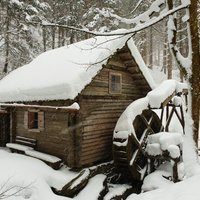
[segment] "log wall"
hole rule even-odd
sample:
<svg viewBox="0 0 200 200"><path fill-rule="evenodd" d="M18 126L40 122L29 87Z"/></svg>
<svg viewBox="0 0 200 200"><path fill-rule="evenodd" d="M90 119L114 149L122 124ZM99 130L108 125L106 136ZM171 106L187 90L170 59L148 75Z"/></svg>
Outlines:
<svg viewBox="0 0 200 200"><path fill-rule="evenodd" d="M80 113L82 124L81 138L79 141L81 148L78 160L79 166L91 165L96 162L105 160L112 157L112 145L113 131L117 121L120 116L127 106L133 101L144 96L150 90L149 86L141 73L127 48L127 46L111 58L108 63L85 89L81 93L79 97L79 103L81 108ZM109 73L118 73L122 75L122 89L120 94L109 94Z"/></svg>
<svg viewBox="0 0 200 200"><path fill-rule="evenodd" d="M20 109L19 108L16 112L16 135L21 136L32 138L37 140L37 150L46 153L51 154L57 156L65 161L69 166L73 166L75 161L74 160L74 146L73 131L69 126L68 119L70 118L71 114L66 113L54 112L45 112L44 110L44 128L39 130L33 130L27 129L24 125L24 113L26 113L26 110Z"/></svg>

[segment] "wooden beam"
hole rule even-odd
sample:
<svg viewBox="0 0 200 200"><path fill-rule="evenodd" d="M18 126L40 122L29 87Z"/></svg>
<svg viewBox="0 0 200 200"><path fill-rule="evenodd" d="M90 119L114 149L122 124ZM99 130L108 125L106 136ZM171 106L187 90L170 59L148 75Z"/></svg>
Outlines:
<svg viewBox="0 0 200 200"><path fill-rule="evenodd" d="M8 112L8 111L4 109L0 109L0 114L7 114Z"/></svg>
<svg viewBox="0 0 200 200"><path fill-rule="evenodd" d="M6 109L7 108L15 108L30 109L36 109L45 111L49 111L56 112L54 111L65 112L78 112L78 109L73 108L75 107L67 106L60 107L56 106L49 106L33 105L19 104L15 103L11 104L7 103L9 104L4 103L6 104L2 103L4 104L0 104L0 108Z"/></svg>

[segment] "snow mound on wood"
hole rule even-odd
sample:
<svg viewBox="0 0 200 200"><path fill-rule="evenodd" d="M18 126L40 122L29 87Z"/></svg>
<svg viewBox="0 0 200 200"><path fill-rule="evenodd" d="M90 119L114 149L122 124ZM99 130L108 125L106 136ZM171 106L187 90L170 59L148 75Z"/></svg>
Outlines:
<svg viewBox="0 0 200 200"><path fill-rule="evenodd" d="M111 55L113 55L117 50L122 48L127 43L134 58L140 67L143 74L151 87L154 87L154 82L148 72L148 70L143 61L132 39L130 39L131 35L115 36L99 36L92 38L66 46L45 52L40 55L27 65L26 65L15 70L0 81L0 102L27 101L50 100L69 99L73 99L84 89L86 85L90 83L93 77L102 69L102 65L106 64Z"/></svg>
<svg viewBox="0 0 200 200"><path fill-rule="evenodd" d="M76 200L97 200L99 198L99 194L103 191L104 187L104 185L103 184L106 178L106 176L102 174L98 174L100 175L97 175L90 179L88 185L73 199Z"/></svg>

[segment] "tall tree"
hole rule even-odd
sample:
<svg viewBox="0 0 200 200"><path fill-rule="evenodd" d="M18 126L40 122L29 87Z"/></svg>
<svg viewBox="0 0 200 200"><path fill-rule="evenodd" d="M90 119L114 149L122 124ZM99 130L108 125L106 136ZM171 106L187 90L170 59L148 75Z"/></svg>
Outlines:
<svg viewBox="0 0 200 200"><path fill-rule="evenodd" d="M8 0L0 0L1 15L5 17L0 19L2 25L0 33L0 37L3 41L0 45L0 54L3 58L4 56L3 72L6 73L11 70L26 63L32 59L38 52L41 52L40 47L41 47L40 42L39 22L43 20L43 16L48 7L48 5L37 0L32 0L28 1L22 0L14 0L16 1Z"/></svg>
<svg viewBox="0 0 200 200"><path fill-rule="evenodd" d="M199 119L200 109L200 65L199 38L198 16L197 9L198 5L197 7L198 1L196 0L192 0L192 1L189 8L190 16L189 20L190 26L191 35L192 51L192 75L190 80L191 84L192 98L192 115L194 123L194 139L197 145L198 141Z"/></svg>
<svg viewBox="0 0 200 200"><path fill-rule="evenodd" d="M197 5L198 1L196 0L192 0L194 1L190 2L189 8L186 12L186 17L188 18L187 22L188 38L188 56L186 57L183 56L177 46L177 35L176 16L172 15L170 17L168 25L169 29L171 32L170 36L169 36L171 51L178 65L181 72L184 76L186 80L190 83L191 87L192 101L192 116L194 123L194 133L193 135L195 143L198 144L198 139L199 121L200 99L200 62L199 41L198 22ZM169 10L174 8L174 2L171 0L167 0L168 4Z"/></svg>

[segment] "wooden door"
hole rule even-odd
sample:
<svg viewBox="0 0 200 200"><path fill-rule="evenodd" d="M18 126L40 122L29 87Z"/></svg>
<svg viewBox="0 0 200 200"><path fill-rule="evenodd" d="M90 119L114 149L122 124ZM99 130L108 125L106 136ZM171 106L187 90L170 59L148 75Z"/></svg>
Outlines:
<svg viewBox="0 0 200 200"><path fill-rule="evenodd" d="M10 115L8 114L0 114L0 146L6 146L6 143L10 142Z"/></svg>

